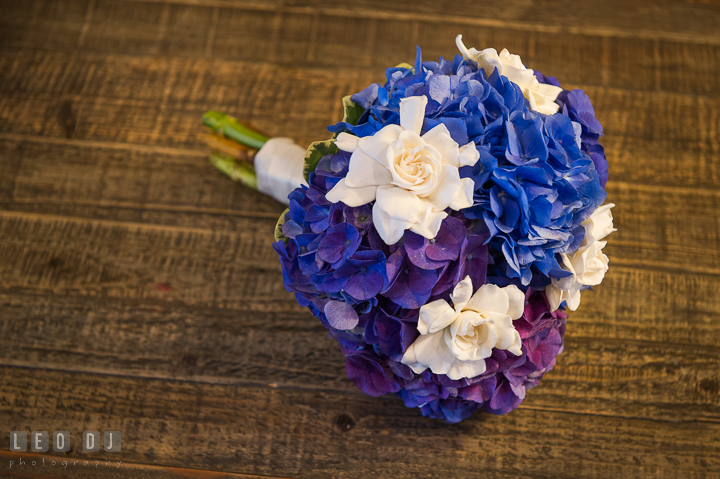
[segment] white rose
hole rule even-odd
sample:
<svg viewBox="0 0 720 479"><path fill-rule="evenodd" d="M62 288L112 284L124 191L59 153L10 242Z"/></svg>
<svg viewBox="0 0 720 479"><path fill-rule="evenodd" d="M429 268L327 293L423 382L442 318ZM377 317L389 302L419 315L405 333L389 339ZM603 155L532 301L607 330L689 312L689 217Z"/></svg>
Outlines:
<svg viewBox="0 0 720 479"><path fill-rule="evenodd" d="M515 355L522 355L522 344L518 331L514 328L513 321L521 317L524 311L525 296L516 286L512 285L502 288L491 284L484 284L474 295L471 279L468 275L464 280L457 284L451 296L454 308L442 299L421 306L417 329L421 334L407 349L402 359L402 363L407 365L418 374L429 368L436 374L446 374L452 380L475 377L486 371L485 358L491 357L493 348L509 351Z"/></svg>
<svg viewBox="0 0 720 479"><path fill-rule="evenodd" d="M339 134L336 144L340 150L352 152L347 176L339 182L325 196L331 202L342 202L352 207L360 206L375 200L373 211L373 222L381 238L388 245L397 243L407 228L427 238L434 238L437 234L443 219L447 216L446 209L458 210L472 206L474 184L471 178L460 178L458 167L474 165L478 161L479 154L473 141L461 147L452 139L446 125L440 124L421 136L420 134L428 101L426 96L402 98L400 106L400 125L387 125L372 136L360 138L344 133Z"/></svg>
<svg viewBox="0 0 720 479"><path fill-rule="evenodd" d="M597 209L591 216L582 223L585 229L585 236L581 245L576 252L569 254L561 254L562 260L561 267L572 274L559 280L553 279L551 284L546 287L546 294L552 310L557 310L561 303L565 301L569 309L574 311L578 308L580 303L581 289L585 286L595 286L600 284L608 270L609 259L602 251L607 242L602 240L614 231L611 209L615 204L606 204Z"/></svg>
<svg viewBox="0 0 720 479"><path fill-rule="evenodd" d="M541 84L534 75L534 71L525 67L522 63L520 56L512 54L504 48L499 55L493 47L478 52L475 48L467 49L462 40L462 35L457 35L456 43L461 53L465 59L476 61L489 77L497 67L499 74L505 76L520 87L524 96L528 100L531 109L547 115L555 113L559 110L559 105L555 103L555 99L562 92L562 88L547 84Z"/></svg>
<svg viewBox="0 0 720 479"><path fill-rule="evenodd" d="M615 205L611 203L602 206L595 210L591 216L585 220L582 224L585 228L586 232L583 242L584 245L588 245L594 242L603 240L603 239L616 230L613 226L613 218L611 210Z"/></svg>

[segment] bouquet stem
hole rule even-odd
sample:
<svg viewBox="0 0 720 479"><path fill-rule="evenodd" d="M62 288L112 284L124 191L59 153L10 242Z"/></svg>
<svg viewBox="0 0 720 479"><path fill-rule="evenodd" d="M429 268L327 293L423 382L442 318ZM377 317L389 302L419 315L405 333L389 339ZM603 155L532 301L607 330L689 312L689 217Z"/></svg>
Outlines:
<svg viewBox="0 0 720 479"><path fill-rule="evenodd" d="M216 111L211 110L203 115L203 124L213 130L213 131L233 140L238 143L252 149L259 150L269 139L267 136L263 135L251 128L242 124L235 118Z"/></svg>
<svg viewBox="0 0 720 479"><path fill-rule="evenodd" d="M305 172L307 149L299 146L288 138L270 138L253 127L225 114L215 111L210 111L203 115L203 124L206 130L200 136L211 150L210 161L216 168L228 176L234 181L259 191L283 203L288 204L288 194L308 181ZM317 155L314 164L322 157Z"/></svg>
<svg viewBox="0 0 720 479"><path fill-rule="evenodd" d="M202 133L200 137L212 151L216 151L236 159L246 162L251 165L253 165L255 155L258 150L252 149L223 136L215 133L211 129L206 129L206 133Z"/></svg>
<svg viewBox="0 0 720 479"><path fill-rule="evenodd" d="M256 190L258 189L257 177L254 167L243 161L239 161L230 156L220 152L214 151L210 156L210 162L219 170L224 173L234 181Z"/></svg>
<svg viewBox="0 0 720 479"><path fill-rule="evenodd" d="M254 164L254 159L257 151L270 139L249 125L243 124L234 117L215 111L209 111L203 115L202 121L207 131L200 136L211 149L210 161L215 167L236 182L257 190L258 182Z"/></svg>

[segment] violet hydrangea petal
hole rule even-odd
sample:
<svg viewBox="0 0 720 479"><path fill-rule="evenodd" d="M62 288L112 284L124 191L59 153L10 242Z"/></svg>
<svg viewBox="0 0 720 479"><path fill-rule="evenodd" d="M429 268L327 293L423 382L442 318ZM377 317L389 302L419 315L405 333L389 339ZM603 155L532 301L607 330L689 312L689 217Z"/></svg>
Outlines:
<svg viewBox="0 0 720 479"><path fill-rule="evenodd" d="M324 312L331 326L339 330L347 330L352 329L358 324L359 318L353 307L347 303L339 301L329 301L324 308Z"/></svg>

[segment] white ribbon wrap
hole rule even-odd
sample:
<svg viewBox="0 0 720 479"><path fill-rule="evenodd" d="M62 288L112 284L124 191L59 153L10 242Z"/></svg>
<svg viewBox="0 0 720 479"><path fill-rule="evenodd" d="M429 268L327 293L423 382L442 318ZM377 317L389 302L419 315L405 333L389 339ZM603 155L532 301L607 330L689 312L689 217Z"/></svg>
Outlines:
<svg viewBox="0 0 720 479"><path fill-rule="evenodd" d="M263 193L272 197L284 204L289 204L288 195L295 189L302 185L307 185L303 175L305 153L306 149L299 146L289 138L271 138L256 154L254 162L257 178L258 190Z"/></svg>

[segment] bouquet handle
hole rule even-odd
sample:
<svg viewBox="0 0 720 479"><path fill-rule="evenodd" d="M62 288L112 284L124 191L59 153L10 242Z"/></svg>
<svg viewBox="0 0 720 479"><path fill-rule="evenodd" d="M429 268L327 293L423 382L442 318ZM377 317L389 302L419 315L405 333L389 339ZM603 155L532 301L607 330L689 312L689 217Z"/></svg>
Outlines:
<svg viewBox="0 0 720 479"><path fill-rule="evenodd" d="M295 143L292 139L279 137L269 139L255 155L254 162L257 178L257 189L261 192L274 198L284 204L289 204L288 195L301 185L307 185L303 175L304 161L306 150Z"/></svg>
<svg viewBox="0 0 720 479"><path fill-rule="evenodd" d="M210 162L219 170L235 181L272 197L283 204L289 204L288 196L294 189L307 184L303 175L306 149L298 145L291 138L270 138L258 132L255 128L232 117L215 111L209 111L202 117L206 130L201 137L211 150Z"/></svg>

